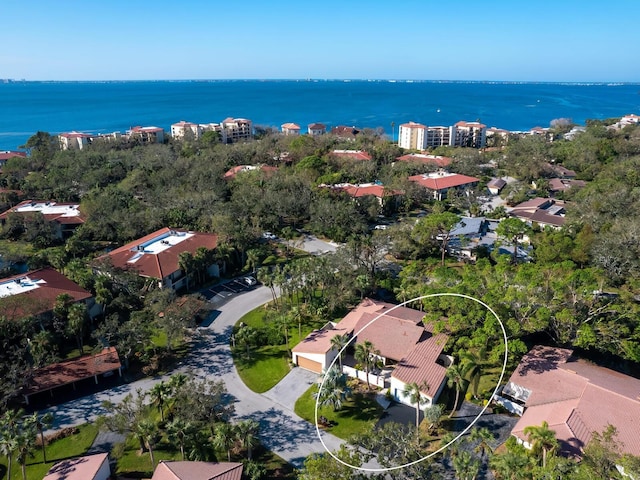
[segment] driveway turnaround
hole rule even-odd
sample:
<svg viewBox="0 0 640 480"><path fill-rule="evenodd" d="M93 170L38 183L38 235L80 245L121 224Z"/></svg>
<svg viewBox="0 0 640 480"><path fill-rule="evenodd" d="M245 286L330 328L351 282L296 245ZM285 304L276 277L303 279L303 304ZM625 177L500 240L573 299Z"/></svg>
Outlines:
<svg viewBox="0 0 640 480"><path fill-rule="evenodd" d="M322 444L318 438L315 427L293 413L294 401L314 382L317 376L296 368L279 384L264 394L258 394L248 389L238 375L231 356L229 342L233 325L245 314L273 299L269 288L261 286L252 290L240 292L215 310L212 315L215 319L208 326L199 328L199 334L190 354L173 373L183 372L215 380L223 380L230 396L234 399L235 415L241 419L254 419L260 423L260 435L263 445L299 469L305 458L311 454L325 452ZM168 376L145 379L65 403L49 409L55 416L54 430L92 421L105 412L100 406L102 401L120 402L127 394L148 390ZM343 441L323 431L323 441L330 450L337 450Z"/></svg>

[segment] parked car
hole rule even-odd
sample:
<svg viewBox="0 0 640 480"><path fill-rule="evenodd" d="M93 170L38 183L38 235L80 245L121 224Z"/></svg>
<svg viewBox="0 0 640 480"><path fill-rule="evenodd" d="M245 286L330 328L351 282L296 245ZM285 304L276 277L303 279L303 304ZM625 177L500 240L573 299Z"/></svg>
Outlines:
<svg viewBox="0 0 640 480"><path fill-rule="evenodd" d="M257 283L256 279L250 276L246 276L242 278L242 281L249 286L253 286L257 284Z"/></svg>
<svg viewBox="0 0 640 480"><path fill-rule="evenodd" d="M270 232L265 232L262 234L262 238L269 240L276 240L277 238L278 237L274 234Z"/></svg>

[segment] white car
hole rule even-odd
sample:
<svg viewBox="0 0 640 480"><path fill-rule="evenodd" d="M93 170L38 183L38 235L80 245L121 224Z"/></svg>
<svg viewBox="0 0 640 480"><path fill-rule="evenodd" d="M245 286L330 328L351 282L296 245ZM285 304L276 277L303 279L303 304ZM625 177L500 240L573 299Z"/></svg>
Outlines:
<svg viewBox="0 0 640 480"><path fill-rule="evenodd" d="M274 234L270 232L265 232L262 234L262 238L269 240L276 240L277 238L278 237Z"/></svg>
<svg viewBox="0 0 640 480"><path fill-rule="evenodd" d="M246 276L242 278L242 281L249 286L253 286L257 283L256 279L250 276Z"/></svg>

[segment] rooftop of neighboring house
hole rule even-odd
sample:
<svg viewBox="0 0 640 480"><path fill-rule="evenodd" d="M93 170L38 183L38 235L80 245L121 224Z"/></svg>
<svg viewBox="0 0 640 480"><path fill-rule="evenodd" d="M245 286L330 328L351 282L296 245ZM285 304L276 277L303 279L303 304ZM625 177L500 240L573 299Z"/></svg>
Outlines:
<svg viewBox="0 0 640 480"><path fill-rule="evenodd" d="M331 134L341 137L346 138L352 139L356 137L361 131L354 126L350 127L348 126L340 125L331 128Z"/></svg>
<svg viewBox="0 0 640 480"><path fill-rule="evenodd" d="M410 121L411 122L404 123L399 126L405 128L420 129L424 129L428 128L424 125L416 122Z"/></svg>
<svg viewBox="0 0 640 480"><path fill-rule="evenodd" d="M43 480L93 480L108 457L108 453L98 453L100 454L89 455L68 459L58 462L51 467Z"/></svg>
<svg viewBox="0 0 640 480"><path fill-rule="evenodd" d="M170 126L174 127L190 127L197 126L198 124L182 120L179 122L175 123Z"/></svg>
<svg viewBox="0 0 640 480"><path fill-rule="evenodd" d="M301 127L298 124L290 122L288 123L282 124L281 127L284 130L300 130Z"/></svg>
<svg viewBox="0 0 640 480"><path fill-rule="evenodd" d="M277 167L265 165L240 165L234 167L230 169L225 173L223 179L227 180L235 178L239 173L254 171L258 171L271 173L277 171Z"/></svg>
<svg viewBox="0 0 640 480"><path fill-rule="evenodd" d="M312 123L308 125L308 129L313 130L324 130L326 129L326 125L321 123Z"/></svg>
<svg viewBox="0 0 640 480"><path fill-rule="evenodd" d="M42 214L47 221L54 221L61 224L80 224L85 222L81 214L79 208L79 204L75 203L59 203L51 201L40 201L26 200L0 214L0 219L3 219L12 213L25 214L38 212Z"/></svg>
<svg viewBox="0 0 640 480"><path fill-rule="evenodd" d="M399 161L412 162L416 162L433 165L437 166L442 168L447 167L452 163L452 159L448 157L438 156L440 155L421 154L414 153L412 154L408 154L395 158Z"/></svg>
<svg viewBox="0 0 640 480"><path fill-rule="evenodd" d="M594 364L586 360L573 357L571 350L545 346L536 346L524 356L503 390L503 394L521 401L526 407L523 415L513 429L512 434L523 440L528 439L523 430L528 426L540 424L546 420L566 453L578 455L580 451L590 440L593 432L601 432L610 424L616 427L618 433L617 440L621 442L623 451L635 455L640 455L640 380Z"/></svg>
<svg viewBox="0 0 640 480"><path fill-rule="evenodd" d="M565 221L565 202L549 198L536 197L536 198L520 203L509 210L509 214L526 221L557 227L564 225Z"/></svg>
<svg viewBox="0 0 640 480"><path fill-rule="evenodd" d="M338 158L345 158L355 160L371 160L372 158L370 154L364 151L360 150L342 150L338 149L331 152L331 155Z"/></svg>
<svg viewBox="0 0 640 480"><path fill-rule="evenodd" d="M0 151L0 162L5 162L10 159L16 157L26 158L27 155L26 152L16 151Z"/></svg>
<svg viewBox="0 0 640 480"><path fill-rule="evenodd" d="M581 188L587 185L585 181L566 178L553 178L548 180L549 186L549 191L552 192L566 191L572 188Z"/></svg>
<svg viewBox="0 0 640 480"><path fill-rule="evenodd" d="M436 191L475 183L480 181L480 179L474 177L442 171L441 171L411 176L408 179L421 185L431 190L435 190Z"/></svg>
<svg viewBox="0 0 640 480"><path fill-rule="evenodd" d="M28 315L35 315L49 311L53 309L57 297L62 294L69 294L75 303L92 297L91 293L87 291L52 268L43 268L0 280L0 314L10 318L17 318Z"/></svg>
<svg viewBox="0 0 640 480"><path fill-rule="evenodd" d="M500 178L494 178L488 182L487 185L488 188L502 189L507 183L504 179Z"/></svg>
<svg viewBox="0 0 640 480"><path fill-rule="evenodd" d="M201 247L211 250L216 249L218 242L218 236L213 233L202 233L166 227L137 240L133 241L98 258L97 261L110 259L114 267L135 270L139 275L151 278L162 279L179 270L179 254L185 252L195 253Z"/></svg>
<svg viewBox="0 0 640 480"><path fill-rule="evenodd" d="M460 121L456 123L455 124L456 127L467 128L479 128L481 129L486 128L486 125L476 121L471 122L467 121Z"/></svg>
<svg viewBox="0 0 640 480"><path fill-rule="evenodd" d="M107 347L100 352L94 355L84 355L74 359L52 364L34 371L32 377L29 381L28 386L23 390L22 394L32 394L47 391L60 386L67 385L85 379L117 370L121 367L119 357L115 347Z"/></svg>
<svg viewBox="0 0 640 480"><path fill-rule="evenodd" d="M60 137L67 138L91 138L95 135L74 131L71 132L68 132L59 134Z"/></svg>
<svg viewBox="0 0 640 480"><path fill-rule="evenodd" d="M559 164L552 164L550 163L545 166L554 173L560 178L571 179L575 178L578 174L576 172L563 166Z"/></svg>
<svg viewBox="0 0 640 480"><path fill-rule="evenodd" d="M197 461L161 461L156 467L151 480L241 480L243 467L242 463L228 462L222 462L218 463Z"/></svg>
<svg viewBox="0 0 640 480"><path fill-rule="evenodd" d="M378 198L383 198L396 195L401 195L403 192L399 190L394 190L386 189L382 184L368 183L365 184L339 184L328 186L326 186L334 190L343 191L352 197L357 198L368 196L374 196Z"/></svg>

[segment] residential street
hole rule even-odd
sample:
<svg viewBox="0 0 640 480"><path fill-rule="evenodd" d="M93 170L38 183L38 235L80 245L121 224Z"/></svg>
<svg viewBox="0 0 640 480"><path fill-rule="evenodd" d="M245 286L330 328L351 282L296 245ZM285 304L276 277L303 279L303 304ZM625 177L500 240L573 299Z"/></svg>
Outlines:
<svg viewBox="0 0 640 480"><path fill-rule="evenodd" d="M314 380L314 376L295 368L283 381L285 386L277 386L264 394L257 394L249 390L238 376L232 359L229 344L230 333L235 322L246 313L271 300L271 291L266 287L261 286L252 290L241 292L213 311L215 318L209 326L200 328L200 333L192 352L175 371L191 373L214 380L223 380L229 393L235 400L236 418L253 418L261 424L261 438L266 447L297 467L301 467L305 458L312 453L325 451L316 434L315 427L293 413L294 396L302 393ZM120 402L127 394L138 390L147 391L164 377L145 379L59 405L49 409L55 416L54 430L91 421L104 412L100 407L102 401ZM323 440L331 450L337 449L342 441L330 434L323 434ZM286 385L296 385L295 391Z"/></svg>

